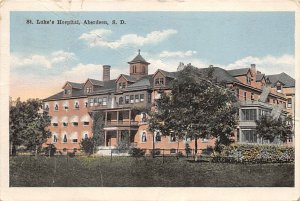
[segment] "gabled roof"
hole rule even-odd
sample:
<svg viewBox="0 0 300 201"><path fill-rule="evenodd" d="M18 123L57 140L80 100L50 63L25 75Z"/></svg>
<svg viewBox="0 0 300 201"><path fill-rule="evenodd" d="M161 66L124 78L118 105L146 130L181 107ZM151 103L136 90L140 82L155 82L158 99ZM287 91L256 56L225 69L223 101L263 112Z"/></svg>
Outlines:
<svg viewBox="0 0 300 201"><path fill-rule="evenodd" d="M265 74L260 74L262 73L256 75L256 82L261 81L265 76Z"/></svg>
<svg viewBox="0 0 300 201"><path fill-rule="evenodd" d="M78 89L82 89L84 85L84 83L79 83L71 82L67 81L63 86L62 88L64 89L67 84L71 85L72 88Z"/></svg>
<svg viewBox="0 0 300 201"><path fill-rule="evenodd" d="M151 85L148 77L143 77L145 78L142 78L133 84L130 85L126 88L130 89L144 87L150 87Z"/></svg>
<svg viewBox="0 0 300 201"><path fill-rule="evenodd" d="M295 87L295 79L286 74L287 73L281 72L283 73L271 75L267 75L267 76L271 82L273 87L274 87L277 82L279 81L284 84L284 87Z"/></svg>
<svg viewBox="0 0 300 201"><path fill-rule="evenodd" d="M224 81L228 83L235 82L240 83L240 81L233 77L229 72L222 68L218 67L213 67L214 71L213 72L213 78L217 80L219 82ZM208 73L209 68L200 68L200 71L205 71L203 72Z"/></svg>
<svg viewBox="0 0 300 201"><path fill-rule="evenodd" d="M116 79L116 83L120 78L120 77L124 77L128 82L136 82L137 80L135 77L123 74L119 74L121 75Z"/></svg>
<svg viewBox="0 0 300 201"><path fill-rule="evenodd" d="M98 80L94 79L89 79L91 78L87 79L91 81L90 82L94 85L101 86L103 86L103 81Z"/></svg>
<svg viewBox="0 0 300 201"><path fill-rule="evenodd" d="M172 78L176 78L176 73L178 72L170 72L163 70L159 69L153 74L153 78L158 72L160 72L166 77Z"/></svg>
<svg viewBox="0 0 300 201"><path fill-rule="evenodd" d="M227 72L231 75L235 77L236 76L245 75L250 71L251 73L250 68L241 68L239 69L227 70Z"/></svg>
<svg viewBox="0 0 300 201"><path fill-rule="evenodd" d="M140 63L151 64L147 62L140 54L140 51L139 53L132 61L128 62L129 64Z"/></svg>

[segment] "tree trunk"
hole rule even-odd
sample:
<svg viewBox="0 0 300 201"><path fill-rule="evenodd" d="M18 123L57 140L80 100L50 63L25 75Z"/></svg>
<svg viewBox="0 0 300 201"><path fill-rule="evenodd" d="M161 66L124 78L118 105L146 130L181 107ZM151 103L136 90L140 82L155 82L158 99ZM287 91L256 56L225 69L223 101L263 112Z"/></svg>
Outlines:
<svg viewBox="0 0 300 201"><path fill-rule="evenodd" d="M199 160L198 159L197 154L198 145L197 140L199 138L195 137L195 161Z"/></svg>
<svg viewBox="0 0 300 201"><path fill-rule="evenodd" d="M17 154L17 152L15 144L12 142L11 149L11 154L12 156L16 156Z"/></svg>

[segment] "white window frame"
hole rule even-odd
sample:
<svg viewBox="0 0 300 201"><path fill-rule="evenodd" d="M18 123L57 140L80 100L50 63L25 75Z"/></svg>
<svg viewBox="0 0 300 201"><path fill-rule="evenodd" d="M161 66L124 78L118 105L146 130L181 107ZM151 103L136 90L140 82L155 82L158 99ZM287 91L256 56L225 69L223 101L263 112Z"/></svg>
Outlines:
<svg viewBox="0 0 300 201"><path fill-rule="evenodd" d="M141 133L141 143L147 143L147 139L148 141L147 137L147 133L144 129ZM143 137L145 136L145 141L143 140L144 138ZM144 134L145 134L145 135L144 135Z"/></svg>

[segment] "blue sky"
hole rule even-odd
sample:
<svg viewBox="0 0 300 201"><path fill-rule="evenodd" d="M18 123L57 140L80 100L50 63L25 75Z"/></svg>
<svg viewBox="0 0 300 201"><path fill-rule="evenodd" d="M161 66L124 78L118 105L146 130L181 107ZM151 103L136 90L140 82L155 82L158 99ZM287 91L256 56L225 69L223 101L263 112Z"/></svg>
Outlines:
<svg viewBox="0 0 300 201"><path fill-rule="evenodd" d="M258 69L267 74L279 73L283 71L294 77L294 12L288 12L71 12L11 12L11 82L22 79L24 84L21 88L11 87L11 95L15 97L19 96L27 98L20 91L32 91L32 95L43 98L59 90L66 80L83 82L89 77L101 80L102 70L101 65L108 64L112 66L112 77L116 77L120 73L128 73L128 63L137 53L140 48L142 56L151 63L149 71L153 73L157 68L173 71L177 68L179 62L190 63L201 68L211 64L228 69L247 67L252 63L256 63ZM81 25L60 25L56 24L57 19L66 20L80 20ZM26 24L26 19L31 19L34 23L38 20L53 20L55 23L50 25ZM93 20L108 21L109 25L84 25L83 20ZM126 24L111 25L112 20L124 20Z"/></svg>

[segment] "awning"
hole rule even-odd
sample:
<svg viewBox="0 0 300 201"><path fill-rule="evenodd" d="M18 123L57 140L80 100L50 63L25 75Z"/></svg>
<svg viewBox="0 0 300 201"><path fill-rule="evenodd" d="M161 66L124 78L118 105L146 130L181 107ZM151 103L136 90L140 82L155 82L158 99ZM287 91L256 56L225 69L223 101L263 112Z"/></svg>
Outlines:
<svg viewBox="0 0 300 201"><path fill-rule="evenodd" d="M51 124L58 123L58 118L55 116L51 118Z"/></svg>
<svg viewBox="0 0 300 201"><path fill-rule="evenodd" d="M78 139L78 133L76 132L72 132L70 136L71 139Z"/></svg>
<svg viewBox="0 0 300 201"><path fill-rule="evenodd" d="M70 122L78 122L79 119L78 116L72 116Z"/></svg>
<svg viewBox="0 0 300 201"><path fill-rule="evenodd" d="M90 121L90 117L87 113L86 115L82 116L80 120L82 122L89 122Z"/></svg>
<svg viewBox="0 0 300 201"><path fill-rule="evenodd" d="M63 123L67 123L68 121L68 117L67 116L63 116L61 119L62 124Z"/></svg>

